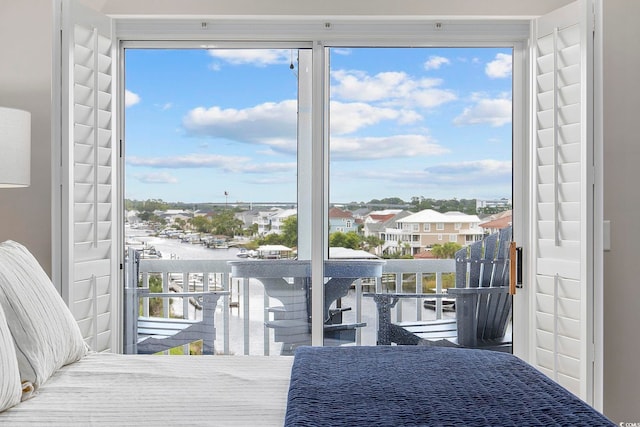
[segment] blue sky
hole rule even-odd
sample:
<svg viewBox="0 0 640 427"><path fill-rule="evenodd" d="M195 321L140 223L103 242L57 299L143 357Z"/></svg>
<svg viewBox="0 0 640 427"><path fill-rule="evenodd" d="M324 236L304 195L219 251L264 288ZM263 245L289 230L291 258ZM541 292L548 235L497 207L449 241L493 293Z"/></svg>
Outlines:
<svg viewBox="0 0 640 427"><path fill-rule="evenodd" d="M511 49L500 48L335 48L330 51L330 202L337 203L396 197L409 201L414 195L429 198L511 198ZM127 198L191 202L245 202L296 201L297 50L201 50L128 49L126 55L126 163L125 180Z"/></svg>

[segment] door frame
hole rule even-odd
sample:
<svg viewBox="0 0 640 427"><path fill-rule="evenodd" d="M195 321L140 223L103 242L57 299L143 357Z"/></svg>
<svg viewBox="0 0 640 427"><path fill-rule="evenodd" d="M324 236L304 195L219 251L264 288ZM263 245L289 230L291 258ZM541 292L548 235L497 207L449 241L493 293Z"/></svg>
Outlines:
<svg viewBox="0 0 640 427"><path fill-rule="evenodd" d="M307 40L320 48L326 44L386 45L391 40L399 45L442 46L474 46L491 45L510 46L514 48L514 67L522 71L513 73L513 130L514 155L513 166L527 172L514 178L514 236L520 246L527 247L529 243L531 196L529 140L530 136L531 86L530 19L526 17L473 19L447 19L447 25L443 28L442 20L427 16L355 19L351 17L269 17L227 18L203 29L203 18L191 19L158 18L151 15L147 18L119 17L114 19L116 43L126 40L134 40L152 43L170 39L187 41L217 40L258 42L262 41ZM601 32L596 31L595 36L594 128L595 166L594 252L602 254L602 72L601 68L602 48ZM59 289L61 284L60 276L61 260L59 252L61 237L57 225L61 222L60 187L61 166L58 161L62 142L60 134L61 108L61 95L54 84L52 112L52 148L53 178L52 211L53 281ZM602 256L595 256L594 305L592 314L594 322L594 405L599 409L602 405L602 357L603 353L602 326ZM514 334L517 338L514 342L514 353L527 361L530 357L528 324L531 299L526 287L517 293L514 300ZM61 72L60 61L61 49L59 38L61 0L55 0L54 14L53 81L60 81ZM595 0L596 28L601 28L602 16L601 0ZM122 75L122 62L118 52L116 59L116 79ZM327 218L324 213L312 220L323 228ZM323 180L326 166L318 164L318 175L314 180ZM530 278L529 264L525 253L523 277ZM315 276L322 274L319 264L314 271ZM123 106L119 105L117 114L122 114ZM117 130L118 137L123 136L120 126ZM121 293L122 283L118 287L114 292ZM123 197L121 187L117 197ZM321 127L313 132L324 132ZM118 102L123 103L121 93Z"/></svg>

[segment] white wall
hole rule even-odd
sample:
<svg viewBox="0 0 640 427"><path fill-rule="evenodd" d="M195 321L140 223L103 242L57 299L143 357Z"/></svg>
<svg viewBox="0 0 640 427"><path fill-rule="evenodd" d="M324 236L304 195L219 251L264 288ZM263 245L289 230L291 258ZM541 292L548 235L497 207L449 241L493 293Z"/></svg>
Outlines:
<svg viewBox="0 0 640 427"><path fill-rule="evenodd" d="M640 235L639 215L640 211L640 194L638 168L640 161L639 101L640 97L640 27L637 22L640 17L640 3L636 0L604 0L604 214L604 218L611 221L611 250L604 255L604 411L617 422L631 422L640 423L640 352L640 276L638 266Z"/></svg>
<svg viewBox="0 0 640 427"><path fill-rule="evenodd" d="M380 15L413 16L417 15L446 16L488 15L497 16L538 16L572 1L570 0L537 0L533 1L493 0L372 0L179 0L82 0L88 4L92 4L100 10L109 14L187 14L220 15L315 15L319 16L338 15Z"/></svg>
<svg viewBox="0 0 640 427"><path fill-rule="evenodd" d="M640 190L635 189L636 171L640 162L640 133L636 125L638 115L640 52L637 45L640 35L636 22L640 15L640 3L636 0L604 0L604 108L605 112L604 147L605 218L612 221L611 251L605 254L605 290L604 313L605 330L604 381L604 411L616 422L640 422L640 367L637 361L640 350L640 282L637 265L637 244L640 240L640 230L636 214L640 209ZM49 272L51 264L51 166L50 106L51 90L52 0L0 0L0 105L26 109L33 113L32 185L29 189L0 190L0 240L10 238L26 243ZM112 14L185 13L255 15L265 14L362 15L388 14L407 15L538 15L570 2L566 0L513 1L507 0L478 1L474 0L347 0L232 0L81 0L97 9Z"/></svg>
<svg viewBox="0 0 640 427"><path fill-rule="evenodd" d="M0 241L11 239L25 244L34 254L50 274L51 268L51 111L52 29L52 0L1 0L0 8L0 106L18 108L31 112L32 134L31 186L23 189L0 189Z"/></svg>

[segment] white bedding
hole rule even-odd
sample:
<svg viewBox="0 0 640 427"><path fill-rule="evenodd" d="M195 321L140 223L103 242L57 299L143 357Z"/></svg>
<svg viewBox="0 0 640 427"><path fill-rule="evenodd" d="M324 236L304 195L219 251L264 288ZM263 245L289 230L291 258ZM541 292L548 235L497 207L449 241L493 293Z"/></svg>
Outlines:
<svg viewBox="0 0 640 427"><path fill-rule="evenodd" d="M166 426L177 425L200 426L283 426L291 367L294 358L273 356L177 356L90 354L81 360L58 370L39 390L37 395L0 414L0 425L59 426Z"/></svg>

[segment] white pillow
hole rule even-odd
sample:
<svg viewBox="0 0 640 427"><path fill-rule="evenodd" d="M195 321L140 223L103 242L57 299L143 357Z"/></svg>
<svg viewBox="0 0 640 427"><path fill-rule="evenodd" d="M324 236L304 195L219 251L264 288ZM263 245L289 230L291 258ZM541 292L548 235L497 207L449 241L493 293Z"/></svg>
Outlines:
<svg viewBox="0 0 640 427"><path fill-rule="evenodd" d="M9 330L1 304L0 306L0 412L1 412L19 403L21 399L21 384L20 377L13 339Z"/></svg>
<svg viewBox="0 0 640 427"><path fill-rule="evenodd" d="M12 241L7 241L0 244L0 304L4 309L7 322L14 339L21 380L32 382L36 389L40 386L60 367L78 360L87 354L88 348L84 342L77 323L50 280L35 258L24 246Z"/></svg>

